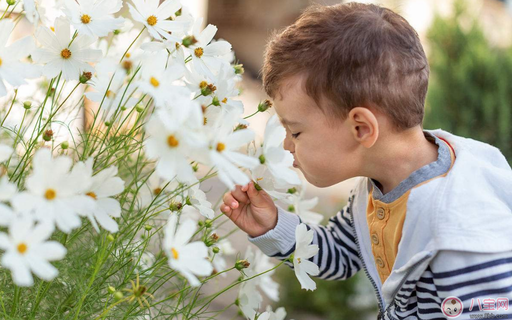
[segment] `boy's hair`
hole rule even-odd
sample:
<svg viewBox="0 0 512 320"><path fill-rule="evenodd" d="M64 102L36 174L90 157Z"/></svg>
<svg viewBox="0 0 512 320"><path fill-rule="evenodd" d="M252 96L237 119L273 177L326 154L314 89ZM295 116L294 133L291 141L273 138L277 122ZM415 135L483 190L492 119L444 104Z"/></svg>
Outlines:
<svg viewBox="0 0 512 320"><path fill-rule="evenodd" d="M423 123L424 105L428 85L429 65L417 33L404 18L388 9L370 4L348 3L331 6L311 6L302 14L296 22L274 37L267 45L263 70L263 81L265 90L270 97L274 98L280 93L282 80L293 75L305 74L305 92L314 99L333 124L335 119L346 119L351 109L358 106L373 106L389 116L397 132Z"/></svg>

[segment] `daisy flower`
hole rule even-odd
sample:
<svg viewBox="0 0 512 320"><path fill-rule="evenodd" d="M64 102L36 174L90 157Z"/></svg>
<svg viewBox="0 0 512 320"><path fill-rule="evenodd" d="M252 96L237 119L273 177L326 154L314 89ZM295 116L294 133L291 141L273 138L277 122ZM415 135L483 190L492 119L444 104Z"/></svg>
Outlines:
<svg viewBox="0 0 512 320"><path fill-rule="evenodd" d="M231 190L235 190L235 184L244 185L250 182L249 177L239 169L237 165L251 169L255 168L260 162L256 159L236 151L254 139L254 131L247 129L242 129L233 132L231 124L234 122L227 117L218 120L218 121L225 121L219 129L211 133L212 137L208 151L202 150L196 155L203 160L215 165L218 170L219 179Z"/></svg>
<svg viewBox="0 0 512 320"><path fill-rule="evenodd" d="M163 178L167 180L171 180L176 177L179 181L186 182L193 182L197 181L192 168L187 158L197 146L206 145L204 139L198 130L202 125L201 109L197 103L185 97L176 97L175 103L176 107L161 108L151 117L146 126L146 131L149 137L145 141L145 147L148 158L157 160L156 172Z"/></svg>
<svg viewBox="0 0 512 320"><path fill-rule="evenodd" d="M7 89L4 83L5 82L14 87L18 87L28 83L24 80L27 78L35 78L39 76L39 70L36 66L26 63L19 62L21 59L31 54L35 47L32 37L26 37L17 41L8 47L6 46L9 38L14 28L14 23L10 20L4 19L0 21L0 97L7 95Z"/></svg>
<svg viewBox="0 0 512 320"><path fill-rule="evenodd" d="M82 34L78 34L71 43L70 27L69 21L63 18L57 18L55 21L55 33L48 28L42 26L38 28L35 35L36 39L44 46L35 50L32 56L35 62L45 64L43 68L43 74L48 78L52 78L57 76L61 72L65 80L78 80L80 76L83 72L93 72L94 70L89 64L89 62L96 62L101 58L102 54L101 50L90 49L88 48L95 40L95 38Z"/></svg>
<svg viewBox="0 0 512 320"><path fill-rule="evenodd" d="M311 245L314 234L314 230L307 230L307 227L303 222L297 226L295 234L296 236L296 247L293 256L293 263L295 274L301 285L301 289L312 290L316 290L316 283L308 276L315 276L319 274L319 267L308 259L314 256L318 253L319 249L318 245Z"/></svg>
<svg viewBox="0 0 512 320"><path fill-rule="evenodd" d="M306 180L302 181L302 185L300 193L295 192L290 195L285 199L282 200L288 204L288 211L293 212L299 215L303 222L318 225L325 217L321 214L311 211L318 203L318 196L307 200L303 199L305 195L306 185Z"/></svg>
<svg viewBox="0 0 512 320"><path fill-rule="evenodd" d="M164 243L164 249L169 258L169 263L170 267L180 272L189 282L191 286L199 286L200 282L196 276L207 276L211 274L213 270L213 266L208 259L208 249L202 241L197 241L189 243L197 228L197 223L190 219L186 219L178 225L178 218L177 214L171 214L165 230Z"/></svg>
<svg viewBox="0 0 512 320"><path fill-rule="evenodd" d="M1 260L2 266L11 270L14 282L17 286L32 286L34 281L31 273L44 280L49 281L54 279L58 274L58 270L48 262L62 259L66 253L66 249L63 245L56 241L47 241L51 235L54 229L49 224L38 224L34 226L34 222L32 218L28 216L24 216L12 220L9 226L9 234L4 233L0 233L0 249L6 251Z"/></svg>
<svg viewBox="0 0 512 320"><path fill-rule="evenodd" d="M53 158L50 150L46 148L42 148L36 152L33 158L33 165L34 169L32 173L26 180L26 186L27 190L21 192L14 196L11 203L16 211L23 213L30 213L40 222L55 225L63 232L68 233L81 225L81 220L78 213L85 213L91 211L95 206L95 201L90 197L77 192L83 188L83 179L75 179L71 177L69 173L72 163L71 158L64 156L60 156Z"/></svg>
<svg viewBox="0 0 512 320"><path fill-rule="evenodd" d="M23 0L23 9L25 17L32 23L36 26L40 23L45 25L49 24L49 21L52 21L61 14L57 7L55 0Z"/></svg>
<svg viewBox="0 0 512 320"><path fill-rule="evenodd" d="M118 218L121 216L121 207L118 201L112 197L120 193L124 190L124 182L121 178L117 177L117 167L113 166L105 169L93 176L93 158L89 158L86 162L80 162L75 165L71 173L71 179L77 181L81 179L85 180L84 185L80 193L82 193L93 199L95 205L81 214L86 215L97 232L99 232L98 223L105 229L112 233L118 232L119 228L116 221L111 217Z"/></svg>
<svg viewBox="0 0 512 320"><path fill-rule="evenodd" d="M158 40L162 40L168 38L171 33L182 33L189 27L190 23L186 20L168 20L168 18L173 16L181 7L179 0L167 0L159 4L160 0L132 0L135 7L128 3L130 13L135 20L143 23L153 37Z"/></svg>
<svg viewBox="0 0 512 320"><path fill-rule="evenodd" d="M122 1L118 0L79 0L78 2L75 0L65 0L65 13L69 18L71 23L77 30L79 34L83 34L95 37L101 37L106 36L111 32L122 27L124 24L124 19L120 17L114 19L113 14L119 11L122 6Z"/></svg>
<svg viewBox="0 0 512 320"><path fill-rule="evenodd" d="M174 85L175 81L180 79L184 76L185 68L180 64L172 61L167 65L167 52L160 52L151 56L149 60L147 56L141 71L141 80L137 84L140 91L150 95L154 98L156 106L161 106L172 99L173 96L178 95L189 95L190 91L186 87L182 87Z"/></svg>
<svg viewBox="0 0 512 320"><path fill-rule="evenodd" d="M7 175L4 175L0 180L0 201L5 202L10 201L13 197L18 191L16 185L13 183L9 182L9 179Z"/></svg>
<svg viewBox="0 0 512 320"><path fill-rule="evenodd" d="M195 22L193 29L193 34L190 46L187 47L191 50L192 64L193 68L195 71L212 79L216 78L213 72L217 73L220 69L221 65L229 65L228 61L224 60L223 56L225 56L231 52L231 44L228 42L223 40L212 42L212 40L218 30L216 26L209 24L204 30L200 31L202 23L202 17Z"/></svg>
<svg viewBox="0 0 512 320"><path fill-rule="evenodd" d="M294 160L293 156L289 151L284 149L283 145L286 135L286 131L280 122L276 114L274 114L267 122L264 135L264 140L260 149L259 147L254 156L259 159L261 164L266 166L274 178L275 186L276 189L288 188L294 185L301 185L301 181L297 173L292 168Z"/></svg>
<svg viewBox="0 0 512 320"><path fill-rule="evenodd" d="M268 305L265 312L261 314L256 318L259 320L284 320L287 314L284 308L282 307L278 308L274 313L270 305Z"/></svg>

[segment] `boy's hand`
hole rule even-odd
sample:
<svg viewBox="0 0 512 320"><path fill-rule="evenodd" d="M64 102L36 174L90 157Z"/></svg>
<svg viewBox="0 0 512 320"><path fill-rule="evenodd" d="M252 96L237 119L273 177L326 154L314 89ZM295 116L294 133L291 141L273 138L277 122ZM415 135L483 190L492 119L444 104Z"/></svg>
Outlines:
<svg viewBox="0 0 512 320"><path fill-rule="evenodd" d="M227 215L236 225L250 236L255 237L259 236L274 228L277 223L277 208L269 194L263 190L259 191L255 188L254 183L252 182L243 186L237 185L234 191L225 193L223 198L224 202L220 207L221 211Z"/></svg>

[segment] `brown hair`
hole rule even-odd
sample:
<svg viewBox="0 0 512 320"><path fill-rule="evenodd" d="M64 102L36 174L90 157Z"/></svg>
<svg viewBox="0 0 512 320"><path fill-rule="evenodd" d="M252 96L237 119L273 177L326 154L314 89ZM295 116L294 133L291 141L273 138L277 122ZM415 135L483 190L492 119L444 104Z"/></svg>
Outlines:
<svg viewBox="0 0 512 320"><path fill-rule="evenodd" d="M404 18L388 9L371 4L349 3L330 6L311 6L302 14L296 22L274 37L267 45L262 73L264 86L268 95L273 98L281 92L280 84L284 78L294 75L305 74L305 93L313 98L329 118L338 119L346 119L351 109L358 106L372 105L387 114L398 131L422 124L424 113L424 105L428 84L429 66L417 33ZM321 105L324 97L327 101L326 107Z"/></svg>

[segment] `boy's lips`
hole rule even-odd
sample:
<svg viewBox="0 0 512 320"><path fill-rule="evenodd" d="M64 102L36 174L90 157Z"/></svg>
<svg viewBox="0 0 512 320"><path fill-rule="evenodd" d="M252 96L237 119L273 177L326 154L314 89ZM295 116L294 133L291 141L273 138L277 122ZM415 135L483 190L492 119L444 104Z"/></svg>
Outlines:
<svg viewBox="0 0 512 320"><path fill-rule="evenodd" d="M293 166L293 167L298 168L298 166L294 161Z"/></svg>

